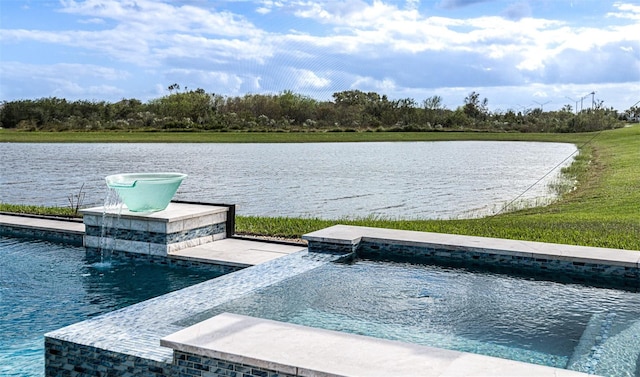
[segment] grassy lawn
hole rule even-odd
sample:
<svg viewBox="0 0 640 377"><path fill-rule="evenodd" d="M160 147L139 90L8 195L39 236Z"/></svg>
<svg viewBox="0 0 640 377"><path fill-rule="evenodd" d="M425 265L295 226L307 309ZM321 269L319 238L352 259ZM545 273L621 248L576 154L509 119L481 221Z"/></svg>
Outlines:
<svg viewBox="0 0 640 377"><path fill-rule="evenodd" d="M366 142L389 141L432 141L455 140L494 140L517 141L521 140L538 141L565 141L572 142L590 139L590 134L536 134L473 132L304 132L273 132L269 133L235 132L144 132L140 131L132 132L23 132L5 129L0 131L0 142L29 142L38 143L42 142L53 143L65 142L76 143L108 142L175 143L285 143L332 142Z"/></svg>
<svg viewBox="0 0 640 377"><path fill-rule="evenodd" d="M577 188L552 205L522 210L479 219L457 220L400 220L372 218L324 220L309 218L280 218L237 217L236 224L238 233L277 236L295 238L305 233L339 223L345 224L483 236L640 250L640 126L636 126L596 133L574 134L459 133L449 132L415 133L272 133L268 134L246 133L27 133L0 130L0 142L262 142L339 142L462 140L513 140L571 142L579 146L581 153L571 172L578 180ZM25 212L50 212L56 209L42 209L0 204L0 211Z"/></svg>

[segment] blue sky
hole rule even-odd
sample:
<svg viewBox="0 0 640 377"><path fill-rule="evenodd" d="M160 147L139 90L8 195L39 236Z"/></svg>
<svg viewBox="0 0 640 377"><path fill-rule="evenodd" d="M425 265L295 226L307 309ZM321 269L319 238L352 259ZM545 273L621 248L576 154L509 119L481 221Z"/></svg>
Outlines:
<svg viewBox="0 0 640 377"><path fill-rule="evenodd" d="M282 0L247 1L197 0L1 0L0 5L0 101L49 97L114 101L133 97L143 101L169 94L167 87L174 83L190 89L201 88L210 93L233 96L291 91L327 101L334 92L356 89L386 94L390 99L412 98L419 102L438 94L449 109L458 107L472 90L488 98L491 111L518 110L543 106L546 111L569 105L587 108L593 99L622 111L640 101L640 3L636 0L522 0L344 1Z"/></svg>

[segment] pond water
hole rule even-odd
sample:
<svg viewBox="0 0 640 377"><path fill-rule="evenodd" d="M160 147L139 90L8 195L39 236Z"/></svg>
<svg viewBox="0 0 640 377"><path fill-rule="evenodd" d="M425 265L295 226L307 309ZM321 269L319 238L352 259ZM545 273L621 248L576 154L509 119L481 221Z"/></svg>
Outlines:
<svg viewBox="0 0 640 377"><path fill-rule="evenodd" d="M2 164L0 179L0 203L47 205L65 207L70 206L69 197L78 194L83 186L84 206L101 205L107 193L104 177L114 173L175 171L189 174L174 198L181 200L237 204L237 214L249 216L315 217L333 219L371 216L398 219L466 218L494 213L514 199L537 203L554 195L548 184L558 181L561 167L569 165L576 150L575 145L560 143L461 141L445 142L314 143L295 144L230 144L74 143L62 144L8 143L0 144L0 160Z"/></svg>

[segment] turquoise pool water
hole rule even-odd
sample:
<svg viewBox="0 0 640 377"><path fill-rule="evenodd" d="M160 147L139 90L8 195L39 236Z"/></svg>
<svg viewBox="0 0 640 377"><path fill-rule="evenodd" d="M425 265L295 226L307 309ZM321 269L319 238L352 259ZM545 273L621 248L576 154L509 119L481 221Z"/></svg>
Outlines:
<svg viewBox="0 0 640 377"><path fill-rule="evenodd" d="M92 264L85 257L84 248L60 245L42 241L29 241L0 237L0 376L42 376L44 372L44 333L111 311L219 276L219 273L198 269L190 269L162 266L138 262L111 261L110 265Z"/></svg>
<svg viewBox="0 0 640 377"><path fill-rule="evenodd" d="M608 376L640 376L640 293L599 288L483 272L394 261L360 260L352 264L331 263L220 306L191 320L195 322L222 312L228 312L365 335L493 356Z"/></svg>

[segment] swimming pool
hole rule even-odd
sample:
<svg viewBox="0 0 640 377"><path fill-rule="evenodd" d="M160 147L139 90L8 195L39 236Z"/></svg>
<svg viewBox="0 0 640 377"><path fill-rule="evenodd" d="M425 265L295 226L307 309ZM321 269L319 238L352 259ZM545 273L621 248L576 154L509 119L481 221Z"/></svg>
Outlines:
<svg viewBox="0 0 640 377"><path fill-rule="evenodd" d="M182 324L193 324L217 314L227 312L304 325L487 355L608 376L636 376L640 370L637 364L640 356L640 293L512 276L481 271L412 263L404 261L365 259L350 264L330 263L224 304L191 318Z"/></svg>
<svg viewBox="0 0 640 377"><path fill-rule="evenodd" d="M220 273L204 269L190 269L157 265L147 263L113 260L110 265L103 266L87 261L84 248L57 244L43 241L28 241L0 236L0 319L0 376L42 376L44 372L43 352L44 348L43 333L133 304L219 276Z"/></svg>

